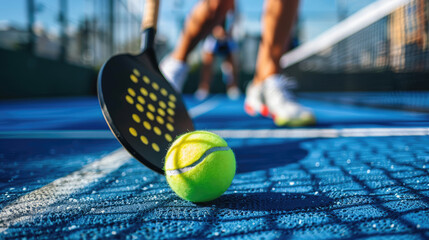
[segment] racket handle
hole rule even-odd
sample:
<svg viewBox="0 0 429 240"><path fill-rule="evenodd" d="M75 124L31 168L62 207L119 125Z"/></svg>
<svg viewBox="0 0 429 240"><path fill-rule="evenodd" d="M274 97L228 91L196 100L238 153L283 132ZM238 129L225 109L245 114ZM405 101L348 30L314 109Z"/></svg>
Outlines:
<svg viewBox="0 0 429 240"><path fill-rule="evenodd" d="M145 2L145 6L143 16L142 24L141 27L142 32L143 30L151 28L156 29L157 25L158 15L159 4L159 0L146 0Z"/></svg>

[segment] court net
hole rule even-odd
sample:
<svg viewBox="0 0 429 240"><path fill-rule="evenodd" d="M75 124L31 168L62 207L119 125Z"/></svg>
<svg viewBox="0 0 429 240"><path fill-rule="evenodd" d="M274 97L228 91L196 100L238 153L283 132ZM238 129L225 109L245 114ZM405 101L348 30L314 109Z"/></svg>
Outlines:
<svg viewBox="0 0 429 240"><path fill-rule="evenodd" d="M371 102L375 103L382 102L373 99L395 98L394 100L383 100L383 104L387 103L395 105L399 101L402 106L418 102L418 108L429 109L429 101L409 100L414 97L427 99L429 95L423 91L429 91L429 4L429 0L379 0L369 5L325 32L313 40L305 43L281 57L281 65L286 73L297 78L301 91L343 91L366 92L371 91ZM361 104L365 98L356 93L352 96L359 96ZM404 96L406 104L396 98ZM318 94L328 98L334 98L328 94ZM353 98L348 97L348 101L352 102ZM412 91L421 91L415 95ZM396 94L399 92L406 92L406 94Z"/></svg>

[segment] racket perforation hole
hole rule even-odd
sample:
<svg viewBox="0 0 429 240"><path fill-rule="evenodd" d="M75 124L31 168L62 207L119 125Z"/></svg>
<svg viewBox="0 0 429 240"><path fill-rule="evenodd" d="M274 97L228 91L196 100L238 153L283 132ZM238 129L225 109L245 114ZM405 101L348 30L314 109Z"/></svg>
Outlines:
<svg viewBox="0 0 429 240"><path fill-rule="evenodd" d="M170 134L166 133L165 135L165 139L169 142L173 141L172 140L172 138Z"/></svg>
<svg viewBox="0 0 429 240"><path fill-rule="evenodd" d="M140 123L141 121L140 117L136 114L132 114L132 117L135 122Z"/></svg>
<svg viewBox="0 0 429 240"><path fill-rule="evenodd" d="M125 98L126 100L129 104L134 104L134 100L131 96L127 95L126 96Z"/></svg>
<svg viewBox="0 0 429 240"><path fill-rule="evenodd" d="M166 97L168 94L167 90L163 88L162 87L160 91L163 96Z"/></svg>
<svg viewBox="0 0 429 240"><path fill-rule="evenodd" d="M140 90L141 94L144 96L148 96L148 92L145 88L141 87Z"/></svg>
<svg viewBox="0 0 429 240"><path fill-rule="evenodd" d="M148 108L151 112L155 112L156 110L156 109L152 104L148 104L147 106Z"/></svg>
<svg viewBox="0 0 429 240"><path fill-rule="evenodd" d="M146 84L150 84L150 80L147 76L143 76L143 80Z"/></svg>
<svg viewBox="0 0 429 240"><path fill-rule="evenodd" d="M153 129L156 135L157 134L159 137L162 133L160 129L160 128L155 126Z"/></svg>
<svg viewBox="0 0 429 240"><path fill-rule="evenodd" d="M151 124L149 122L145 121L144 120L143 125L147 130L151 130L152 128Z"/></svg>
<svg viewBox="0 0 429 240"><path fill-rule="evenodd" d="M144 110L143 106L141 104L137 103L136 106L136 107L139 112L143 112Z"/></svg>
<svg viewBox="0 0 429 240"><path fill-rule="evenodd" d="M159 124L163 125L165 121L164 120L161 116L157 116L156 119Z"/></svg>
<svg viewBox="0 0 429 240"><path fill-rule="evenodd" d="M167 116L167 120L172 123L174 123L174 119L170 116Z"/></svg>
<svg viewBox="0 0 429 240"><path fill-rule="evenodd" d="M168 103L169 107L173 108L173 110L176 106L174 102L170 101Z"/></svg>
<svg viewBox="0 0 429 240"><path fill-rule="evenodd" d="M152 143L152 148L157 152L161 151L160 150L159 146L155 143Z"/></svg>
<svg viewBox="0 0 429 240"><path fill-rule="evenodd" d="M159 106L164 109L168 108L167 107L167 106L164 101L160 100L162 101L159 101Z"/></svg>
<svg viewBox="0 0 429 240"><path fill-rule="evenodd" d="M139 82L138 81L138 78L133 74L131 74L130 77L131 81L135 83Z"/></svg>
<svg viewBox="0 0 429 240"><path fill-rule="evenodd" d="M169 115L174 116L175 113L173 109L169 108L168 107L167 111Z"/></svg>
<svg viewBox="0 0 429 240"><path fill-rule="evenodd" d="M152 121L153 121L155 117L154 116L151 112L147 112L146 114L147 118L151 120Z"/></svg>
<svg viewBox="0 0 429 240"><path fill-rule="evenodd" d="M165 116L165 111L163 109L159 108L158 107L157 111L160 116Z"/></svg>
<svg viewBox="0 0 429 240"><path fill-rule="evenodd" d="M137 101L141 103L141 104L145 104L146 102L142 96L138 96L137 99Z"/></svg>
<svg viewBox="0 0 429 240"><path fill-rule="evenodd" d="M169 97L170 100L174 102L178 101L177 100L177 98L172 94L170 94Z"/></svg>
<svg viewBox="0 0 429 240"><path fill-rule="evenodd" d="M140 72L136 69L133 69L133 73L138 77L142 76L141 75Z"/></svg>
<svg viewBox="0 0 429 240"><path fill-rule="evenodd" d="M130 96L131 95L133 97L137 96L136 95L136 92L133 90L135 89L129 88L127 90Z"/></svg>
<svg viewBox="0 0 429 240"><path fill-rule="evenodd" d="M152 86L154 90L159 90L159 85L155 82L154 83L153 81Z"/></svg>
<svg viewBox="0 0 429 240"><path fill-rule="evenodd" d="M167 123L166 126L169 131L172 132L174 131L174 129L173 125L172 125L169 123Z"/></svg>
<svg viewBox="0 0 429 240"><path fill-rule="evenodd" d="M140 138L141 142L145 144L145 145L149 145L147 144L149 143L147 138L145 136L141 135Z"/></svg>
<svg viewBox="0 0 429 240"><path fill-rule="evenodd" d="M131 127L129 129L130 134L135 137L137 136L137 132L136 129L135 129Z"/></svg>
<svg viewBox="0 0 429 240"><path fill-rule="evenodd" d="M149 96L152 100L153 101L157 101L158 98L157 97L154 93L150 93Z"/></svg>

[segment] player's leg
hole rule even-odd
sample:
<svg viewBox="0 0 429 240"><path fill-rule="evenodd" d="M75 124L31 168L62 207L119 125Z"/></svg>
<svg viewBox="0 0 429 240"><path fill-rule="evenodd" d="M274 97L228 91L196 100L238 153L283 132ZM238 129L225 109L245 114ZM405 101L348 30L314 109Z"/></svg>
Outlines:
<svg viewBox="0 0 429 240"><path fill-rule="evenodd" d="M178 91L180 91L184 83L187 72L186 60L189 54L201 39L208 35L216 24L220 23L224 18L228 10L233 8L234 2L233 0L205 0L199 2L195 7L187 20L179 42L172 54L161 63L161 70L167 78Z"/></svg>
<svg viewBox="0 0 429 240"><path fill-rule="evenodd" d="M279 61L284 51L285 43L290 36L290 32L295 20L297 12L299 0L267 0L263 20L263 28L262 39L259 48L255 75L253 81L249 86L246 93L245 109L251 116L260 113L265 116L272 116L276 125L285 126L298 126L312 124L315 120L313 114L307 109L296 103L290 90L294 85L292 81L280 74L281 71Z"/></svg>
<svg viewBox="0 0 429 240"><path fill-rule="evenodd" d="M203 51L202 56L202 60L201 79L199 84L198 89L195 94L195 97L200 100L206 99L209 93L213 70L212 69L214 59L214 55L213 52L211 52Z"/></svg>
<svg viewBox="0 0 429 240"><path fill-rule="evenodd" d="M238 77L238 65L236 62L236 57L234 53L235 52L230 52L226 57L222 66L223 66L224 71L223 69L224 74L228 76L228 80L226 81L227 89L227 94L230 99L237 99L241 94L238 85L239 78Z"/></svg>

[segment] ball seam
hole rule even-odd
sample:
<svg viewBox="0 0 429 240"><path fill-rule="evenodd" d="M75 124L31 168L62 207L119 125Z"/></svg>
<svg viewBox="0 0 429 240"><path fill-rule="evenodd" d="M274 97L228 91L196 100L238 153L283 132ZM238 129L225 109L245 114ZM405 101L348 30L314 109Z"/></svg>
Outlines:
<svg viewBox="0 0 429 240"><path fill-rule="evenodd" d="M168 176L171 176L181 174L191 170L199 164L210 154L217 151L227 151L231 150L231 148L227 146L223 147L214 147L207 150L204 153L199 159L190 165L188 166L177 169L171 170L165 170L165 174Z"/></svg>

